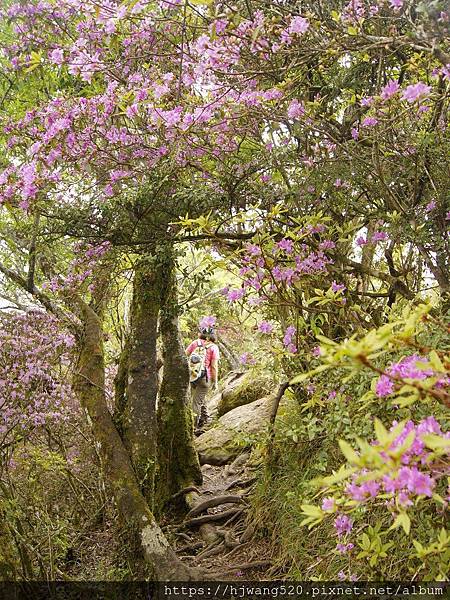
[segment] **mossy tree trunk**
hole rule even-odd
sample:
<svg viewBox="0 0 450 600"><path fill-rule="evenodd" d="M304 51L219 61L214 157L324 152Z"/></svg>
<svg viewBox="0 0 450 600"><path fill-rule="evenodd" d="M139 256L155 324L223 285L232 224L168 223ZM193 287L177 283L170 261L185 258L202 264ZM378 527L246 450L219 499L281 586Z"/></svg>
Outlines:
<svg viewBox="0 0 450 600"><path fill-rule="evenodd" d="M80 352L74 382L74 388L87 415L98 447L105 477L111 487L120 514L125 523L135 532L139 539L145 560L149 565L152 577L158 580L188 580L194 578L195 574L179 560L169 545L140 489L130 459L113 421L107 406L105 392L105 377L102 324L98 314L88 305L80 301L81 315L84 326L84 330L80 343Z"/></svg>
<svg viewBox="0 0 450 600"><path fill-rule="evenodd" d="M128 338L120 354L118 367L114 382L114 422L120 434L123 435L123 418L126 406L126 396L128 373Z"/></svg>
<svg viewBox="0 0 450 600"><path fill-rule="evenodd" d="M154 257L146 256L138 261L135 270L130 318L130 333L127 348L127 370L126 403L121 420L123 437L144 495L151 507L153 500L156 459L157 432L156 403L158 388L157 347L157 331L160 302L161 273L155 266Z"/></svg>
<svg viewBox="0 0 450 600"><path fill-rule="evenodd" d="M175 274L175 265L171 250L167 248L164 258L164 284L161 289L162 304L160 322L162 341L164 366L158 406L158 472L155 496L157 510L161 510L171 496L183 488L193 484L201 484L202 476L193 437L193 417L189 402L189 374L187 360L179 333L178 318L178 304Z"/></svg>

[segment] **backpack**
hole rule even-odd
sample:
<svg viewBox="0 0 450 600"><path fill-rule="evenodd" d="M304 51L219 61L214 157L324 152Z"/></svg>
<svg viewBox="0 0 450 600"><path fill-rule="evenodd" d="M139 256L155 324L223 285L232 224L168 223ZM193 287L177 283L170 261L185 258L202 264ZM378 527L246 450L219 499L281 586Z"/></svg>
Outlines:
<svg viewBox="0 0 450 600"><path fill-rule="evenodd" d="M200 378L207 377L207 372L205 364L207 351L212 345L211 343L203 345L199 339L196 347L192 352L189 357L188 365L189 363L190 382L193 383L197 382Z"/></svg>

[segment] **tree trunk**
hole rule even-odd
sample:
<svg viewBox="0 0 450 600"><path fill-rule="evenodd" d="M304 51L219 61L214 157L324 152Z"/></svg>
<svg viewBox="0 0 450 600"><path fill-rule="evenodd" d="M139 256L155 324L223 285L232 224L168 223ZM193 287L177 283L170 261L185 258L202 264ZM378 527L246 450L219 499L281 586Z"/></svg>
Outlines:
<svg viewBox="0 0 450 600"><path fill-rule="evenodd" d="M135 531L142 547L144 557L151 570L151 576L158 580L188 580L194 578L194 572L187 567L176 557L154 517L141 491L128 455L107 408L104 385L105 380L103 344L103 333L99 316L87 305L80 302L84 324L84 333L80 346L80 353L74 383L74 387L78 394L82 406L86 412L99 450L104 474L112 489L119 512L124 521Z"/></svg>
<svg viewBox="0 0 450 600"><path fill-rule="evenodd" d="M131 309L130 336L128 346L128 368L126 398L126 404L122 420L123 437L144 495L152 508L155 481L157 431L156 404L158 388L157 363L157 328L160 305L160 272L154 265L153 257L145 257L136 264Z"/></svg>
<svg viewBox="0 0 450 600"><path fill-rule="evenodd" d="M180 490L193 484L201 484L202 475L193 439L193 417L188 398L189 374L186 355L179 335L177 294L173 259L169 252L166 258L164 286L162 288L162 306L160 326L162 336L164 369L158 404L158 473L155 497L157 510L161 510L169 499Z"/></svg>
<svg viewBox="0 0 450 600"><path fill-rule="evenodd" d="M127 339L120 355L117 373L114 380L114 412L113 417L114 423L120 434L123 438L123 419L126 406L126 396L128 373L128 339Z"/></svg>

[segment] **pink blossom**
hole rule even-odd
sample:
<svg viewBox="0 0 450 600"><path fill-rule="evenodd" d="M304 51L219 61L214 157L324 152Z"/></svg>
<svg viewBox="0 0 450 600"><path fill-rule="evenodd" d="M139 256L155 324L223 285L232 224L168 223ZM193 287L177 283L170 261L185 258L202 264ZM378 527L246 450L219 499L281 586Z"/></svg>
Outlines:
<svg viewBox="0 0 450 600"><path fill-rule="evenodd" d="M374 126L378 124L378 120L374 117L367 117L361 122L361 126L364 127L370 127Z"/></svg>
<svg viewBox="0 0 450 600"><path fill-rule="evenodd" d="M394 386L393 382L386 375L382 375L378 380L376 384L375 392L378 397L383 397L387 396L393 392Z"/></svg>
<svg viewBox="0 0 450 600"><path fill-rule="evenodd" d="M381 97L384 101L390 98L397 93L400 88L400 87L397 81L393 80L392 80L388 82L386 86L384 86L381 92Z"/></svg>
<svg viewBox="0 0 450 600"><path fill-rule="evenodd" d="M307 19L300 16L295 16L291 21L289 28L289 32L292 34L303 34L308 30L309 26L309 22Z"/></svg>
<svg viewBox="0 0 450 600"><path fill-rule="evenodd" d="M284 335L283 342L285 346L289 346L291 344L293 336L296 334L296 328L293 326L289 326L286 330Z"/></svg>
<svg viewBox="0 0 450 600"><path fill-rule="evenodd" d="M417 495L424 495L430 497L432 496L432 490L435 484L431 477L429 475L422 473L414 466L410 471L407 486L409 490Z"/></svg>
<svg viewBox="0 0 450 600"><path fill-rule="evenodd" d="M294 246L292 239L284 238L278 242L277 243L278 248L282 250L287 254L291 254L293 252Z"/></svg>
<svg viewBox="0 0 450 600"><path fill-rule="evenodd" d="M371 242L374 243L378 242L379 241L384 241L388 239L388 236L386 232L379 231L375 231L372 235L371 238Z"/></svg>
<svg viewBox="0 0 450 600"><path fill-rule="evenodd" d="M431 89L431 87L421 82L410 85L405 89L402 95L402 99L406 100L407 102L412 103L428 95Z"/></svg>
<svg viewBox="0 0 450 600"><path fill-rule="evenodd" d="M49 56L51 62L57 65L61 65L63 63L64 59L64 53L63 49L59 48L53 49Z"/></svg>
<svg viewBox="0 0 450 600"><path fill-rule="evenodd" d="M412 506L413 504L409 496L406 492L402 491L401 491L398 496L398 500L400 505L404 507Z"/></svg>
<svg viewBox="0 0 450 600"><path fill-rule="evenodd" d="M340 515L335 518L334 525L338 536L340 537L347 534L352 530L353 524L352 520L348 516L344 515Z"/></svg>
<svg viewBox="0 0 450 600"><path fill-rule="evenodd" d="M246 352L244 352L244 353L240 355L239 360L240 363L245 365L246 364L255 364L256 360L254 358L250 353Z"/></svg>
<svg viewBox="0 0 450 600"><path fill-rule="evenodd" d="M257 256L261 255L262 252L260 247L256 245L252 244L248 244L246 247L246 250L249 255L253 256Z"/></svg>
<svg viewBox="0 0 450 600"><path fill-rule="evenodd" d="M346 544L338 543L336 547L336 550L340 553L346 553L354 548L354 544L352 543Z"/></svg>
<svg viewBox="0 0 450 600"><path fill-rule="evenodd" d="M288 107L287 114L290 119L297 119L302 117L305 113L305 109L303 104L296 99L293 99L290 103Z"/></svg>
<svg viewBox="0 0 450 600"><path fill-rule="evenodd" d="M335 507L335 502L334 498L330 497L327 497L323 499L321 508L325 511L333 511Z"/></svg>
<svg viewBox="0 0 450 600"><path fill-rule="evenodd" d="M347 287L343 284L339 284L335 281L333 280L331 287L332 291L336 293L343 292L346 288Z"/></svg>
<svg viewBox="0 0 450 600"><path fill-rule="evenodd" d="M200 329L207 328L211 328L215 327L216 323L217 320L215 316L209 315L211 316L205 316L200 320L199 325Z"/></svg>
<svg viewBox="0 0 450 600"><path fill-rule="evenodd" d="M321 251L330 249L334 249L336 246L335 242L334 242L331 240L324 240L319 244L319 248Z"/></svg>
<svg viewBox="0 0 450 600"><path fill-rule="evenodd" d="M262 321L258 326L258 331L265 334L270 334L273 330L273 324L267 321Z"/></svg>
<svg viewBox="0 0 450 600"><path fill-rule="evenodd" d="M244 288L239 288L237 289L231 289L227 291L227 300L230 302L234 302L240 299L242 299L245 294L245 292Z"/></svg>

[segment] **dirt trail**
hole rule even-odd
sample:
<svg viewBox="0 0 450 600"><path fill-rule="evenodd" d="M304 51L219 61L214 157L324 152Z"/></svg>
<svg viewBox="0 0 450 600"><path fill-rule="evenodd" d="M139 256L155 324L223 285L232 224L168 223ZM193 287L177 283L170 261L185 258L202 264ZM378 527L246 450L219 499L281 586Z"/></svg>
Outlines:
<svg viewBox="0 0 450 600"><path fill-rule="evenodd" d="M206 465L202 466L203 478L203 485L185 495L191 509L182 522L171 530L176 539L176 550L181 559L189 565L204 570L217 579L232 579L263 580L274 579L275 568L273 559L270 555L271 549L268 543L256 538L254 525L248 515L248 497L256 481L255 468L249 461L250 455L244 452L230 464L219 466Z"/></svg>

